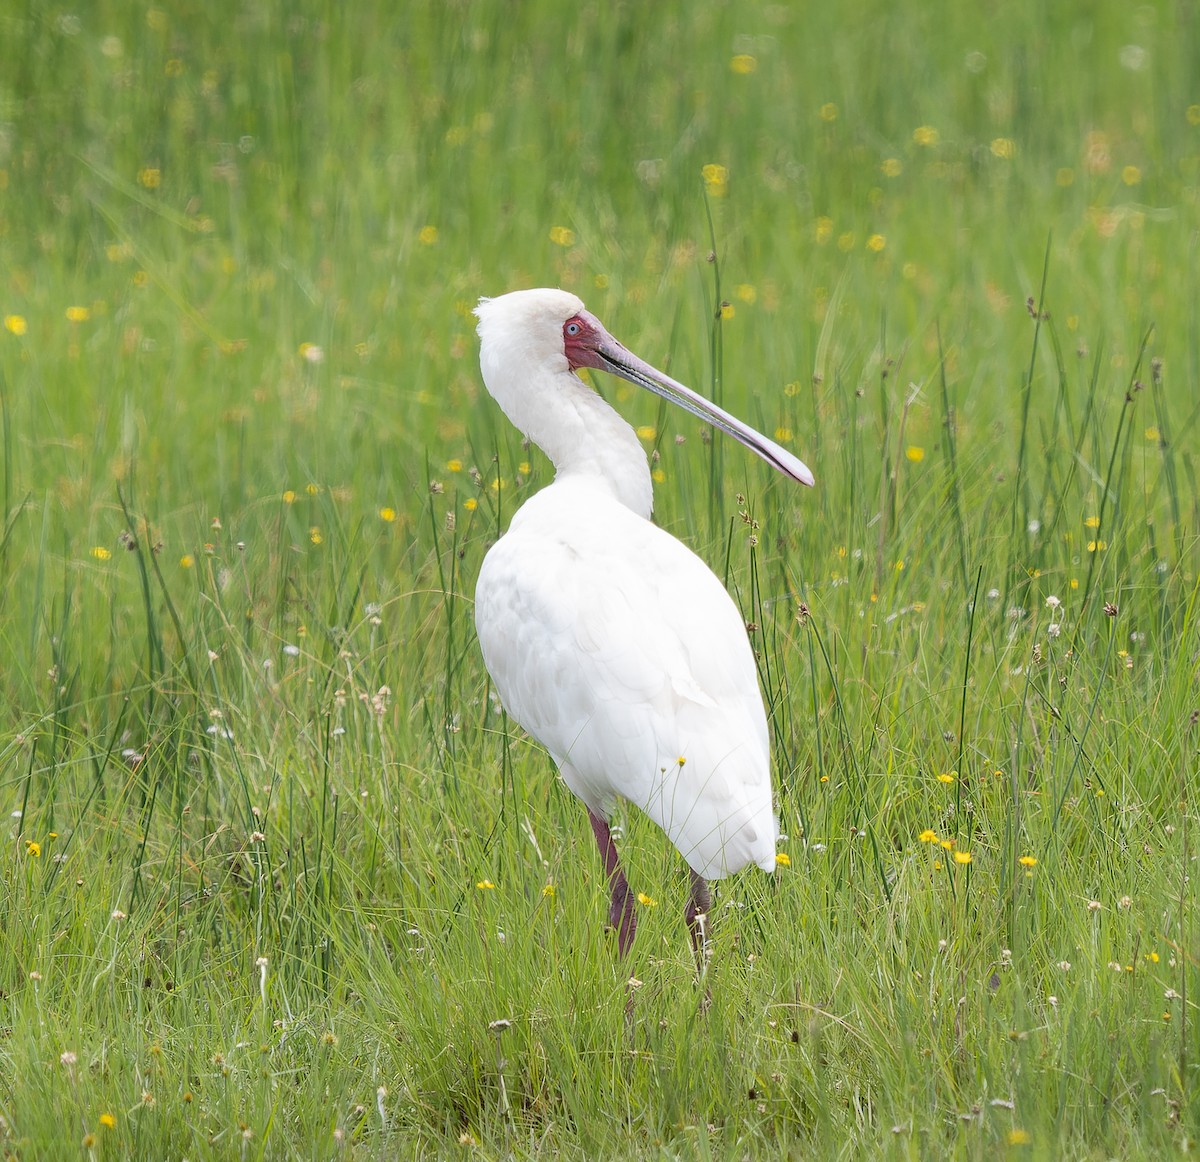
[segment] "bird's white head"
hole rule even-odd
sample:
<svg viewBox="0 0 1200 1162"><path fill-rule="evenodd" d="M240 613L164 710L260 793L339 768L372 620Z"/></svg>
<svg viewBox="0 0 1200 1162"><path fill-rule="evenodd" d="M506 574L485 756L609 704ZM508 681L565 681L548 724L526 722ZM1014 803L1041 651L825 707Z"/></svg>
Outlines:
<svg viewBox="0 0 1200 1162"><path fill-rule="evenodd" d="M477 309L481 370L489 390L512 421L551 456L561 472L567 460L583 456L576 419L585 424L597 416L582 416L577 406L569 418L559 403L562 393L552 390L564 375L572 384L582 387L574 372L584 367L606 371L652 391L743 443L783 474L809 486L814 483L811 471L794 455L689 388L646 363L616 340L574 294L554 288L511 292L493 299L481 299ZM556 444L564 450L556 455Z"/></svg>
<svg viewBox="0 0 1200 1162"><path fill-rule="evenodd" d="M572 293L556 289L532 289L512 292L497 297L481 299L474 312L479 320L477 332L481 340L481 362L489 387L488 368L502 364L524 367L527 371L545 367L561 372L568 369L564 346L563 327L569 318L584 311L584 303Z"/></svg>

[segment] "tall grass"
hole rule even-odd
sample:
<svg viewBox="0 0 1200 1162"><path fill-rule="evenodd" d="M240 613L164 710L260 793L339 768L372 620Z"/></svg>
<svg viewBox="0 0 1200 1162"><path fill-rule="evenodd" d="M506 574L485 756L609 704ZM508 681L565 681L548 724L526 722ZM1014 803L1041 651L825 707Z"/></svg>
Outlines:
<svg viewBox="0 0 1200 1162"><path fill-rule="evenodd" d="M0 10L0 447L0 790L10 822L0 858L0 1145L12 1156L678 1156L1163 1156L1197 1137L1193 836L1197 741L1197 247L1200 134L1195 5L837 8L701 4L559 12L541 4L359 5L352 19L314 4L139 9L104 1L74 12L33 3ZM624 384L596 384L647 437L656 472L656 519L708 559L746 612L771 718L785 867L720 883L706 1009L682 923L686 877L670 844L635 812L623 819L622 849L644 913L627 963L603 930L606 886L584 817L541 752L499 709L475 647L470 594L483 553L551 467L499 418L480 386L470 308L479 295L539 283L570 286L630 345L798 450L819 478L805 493Z"/></svg>

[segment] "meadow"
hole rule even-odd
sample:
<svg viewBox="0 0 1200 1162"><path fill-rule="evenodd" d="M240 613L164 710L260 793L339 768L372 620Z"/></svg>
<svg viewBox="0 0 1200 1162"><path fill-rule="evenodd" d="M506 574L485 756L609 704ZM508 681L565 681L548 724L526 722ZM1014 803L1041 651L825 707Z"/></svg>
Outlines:
<svg viewBox="0 0 1200 1162"><path fill-rule="evenodd" d="M1200 11L1194 1L1126 4L622 4L249 2L70 5L0 0L0 813L0 1154L7 1158L811 1158L1159 1158L1190 1152L1200 1131L1195 846L1199 751ZM595 376L653 456L657 521L709 561L745 611L770 712L781 835L777 873L748 872L717 885L707 1008L682 922L686 869L663 835L633 811L622 818L621 850L640 905L638 943L624 962L604 928L607 888L583 810L495 701L474 640L471 593L483 553L552 470L508 425L482 389L471 310L479 296L537 284L571 288L630 347L794 449L817 475L809 491L630 386Z"/></svg>

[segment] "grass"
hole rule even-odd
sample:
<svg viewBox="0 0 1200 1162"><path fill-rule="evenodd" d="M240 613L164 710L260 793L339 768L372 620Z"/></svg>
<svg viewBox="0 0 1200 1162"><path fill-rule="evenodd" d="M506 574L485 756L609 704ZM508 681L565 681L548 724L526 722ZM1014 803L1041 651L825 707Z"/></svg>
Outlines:
<svg viewBox="0 0 1200 1162"><path fill-rule="evenodd" d="M33 2L0 6L12 66L0 79L0 585L0 794L9 822L0 855L0 1146L8 1157L791 1156L1154 1158L1187 1151L1198 1135L1194 838L1197 749L1200 95L1194 5L825 6L698 4L559 12L541 4L360 5L352 22L318 4L141 8L101 0L74 13ZM701 1007L682 918L686 876L664 837L631 812L621 840L634 890L651 897L626 964L602 929L606 890L585 818L540 751L495 706L473 639L471 593L483 552L549 470L483 395L469 310L479 295L539 283L569 286L629 345L797 449L819 478L803 495L749 456L619 384L599 383L657 456L656 518L711 562L755 625L789 866L718 886L711 1008Z"/></svg>

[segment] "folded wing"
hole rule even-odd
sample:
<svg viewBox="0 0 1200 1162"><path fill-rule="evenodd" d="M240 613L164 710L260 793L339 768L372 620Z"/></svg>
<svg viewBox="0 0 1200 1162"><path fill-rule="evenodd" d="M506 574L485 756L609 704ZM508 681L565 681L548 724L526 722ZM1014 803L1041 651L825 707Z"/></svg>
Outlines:
<svg viewBox="0 0 1200 1162"><path fill-rule="evenodd" d="M771 804L767 726L753 658L743 621L724 587L704 563L677 540L617 503L573 505L571 488L562 482L529 500L483 563L476 593L476 625L485 662L507 712L550 751L569 787L596 813L607 818L618 795L639 807L662 827L699 876L716 879L755 862L768 871L774 868L776 826ZM571 518L583 510L586 523Z"/></svg>

